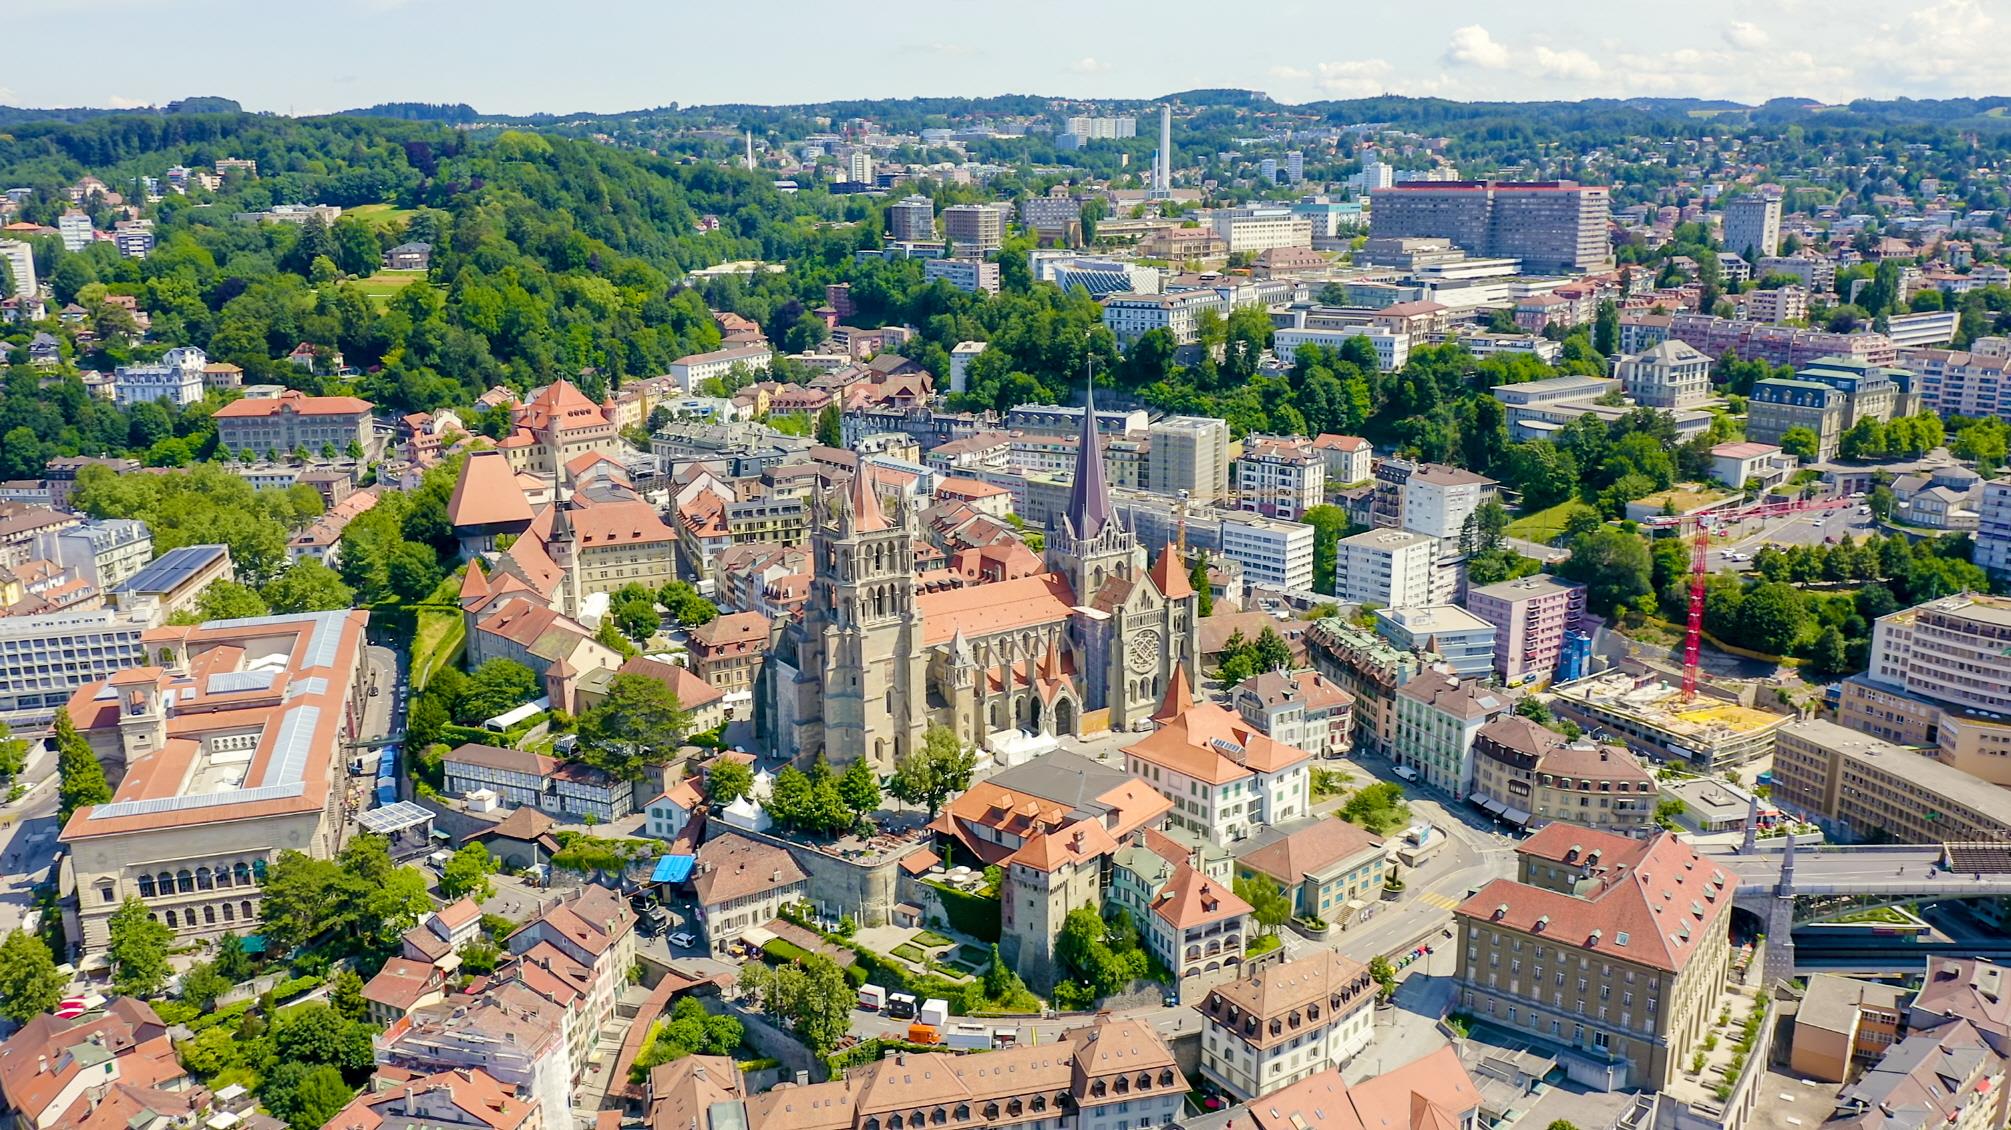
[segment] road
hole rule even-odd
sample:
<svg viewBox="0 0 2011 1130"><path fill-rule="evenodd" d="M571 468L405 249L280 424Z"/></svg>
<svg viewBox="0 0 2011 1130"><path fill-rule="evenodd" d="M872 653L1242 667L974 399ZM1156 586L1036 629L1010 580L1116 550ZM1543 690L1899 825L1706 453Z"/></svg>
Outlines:
<svg viewBox="0 0 2011 1130"><path fill-rule="evenodd" d="M59 829L56 818L59 801L55 754L39 741L30 739L28 762L19 779L29 790L18 800L0 810L0 933L10 932L23 924L23 917L33 905L35 885L52 880Z"/></svg>
<svg viewBox="0 0 2011 1130"><path fill-rule="evenodd" d="M1712 537L1709 569L1722 572L1741 572L1751 569L1751 560L1730 560L1723 555L1728 550L1750 556L1765 546L1820 545L1827 539L1840 541L1846 534L1860 540L1877 530L1875 519L1868 514L1861 514L1855 506L1833 510L1805 512L1767 520L1746 520L1733 529Z"/></svg>

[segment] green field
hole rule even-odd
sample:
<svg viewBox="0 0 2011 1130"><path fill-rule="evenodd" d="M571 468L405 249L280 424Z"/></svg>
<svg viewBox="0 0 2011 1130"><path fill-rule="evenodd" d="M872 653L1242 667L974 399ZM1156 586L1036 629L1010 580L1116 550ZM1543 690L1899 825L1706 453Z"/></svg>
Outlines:
<svg viewBox="0 0 2011 1130"><path fill-rule="evenodd" d="M379 227L390 227L400 225L412 214L412 210L384 203L351 206L344 209L342 215L363 220Z"/></svg>
<svg viewBox="0 0 2011 1130"><path fill-rule="evenodd" d="M1522 516L1511 522L1505 530L1507 536L1538 543L1548 544L1561 535L1567 522L1574 512L1581 511L1596 514L1595 508L1576 500L1569 500L1549 508Z"/></svg>
<svg viewBox="0 0 2011 1130"><path fill-rule="evenodd" d="M426 278L426 271L405 271L381 270L375 274L355 281L356 285L373 304L381 308L400 290L411 283Z"/></svg>

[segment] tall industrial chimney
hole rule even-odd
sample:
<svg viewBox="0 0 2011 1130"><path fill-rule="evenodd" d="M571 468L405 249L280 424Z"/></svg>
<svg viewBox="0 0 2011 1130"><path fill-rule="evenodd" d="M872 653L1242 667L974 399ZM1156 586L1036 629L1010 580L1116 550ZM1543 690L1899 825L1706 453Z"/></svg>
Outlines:
<svg viewBox="0 0 2011 1130"><path fill-rule="evenodd" d="M1154 174L1153 195L1162 199L1170 197L1171 173L1171 127L1170 106L1163 105L1161 109L1160 140Z"/></svg>

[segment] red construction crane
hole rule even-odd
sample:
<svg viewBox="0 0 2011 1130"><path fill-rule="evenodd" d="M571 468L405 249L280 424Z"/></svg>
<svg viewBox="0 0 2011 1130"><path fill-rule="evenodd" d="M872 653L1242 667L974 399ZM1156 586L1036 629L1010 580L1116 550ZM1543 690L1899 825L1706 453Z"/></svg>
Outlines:
<svg viewBox="0 0 2011 1130"><path fill-rule="evenodd" d="M1702 626L1705 606L1708 563L1709 522L1707 518L1700 517L1696 520L1692 548L1692 559L1687 631L1685 640L1682 696L1685 702L1694 699L1698 679Z"/></svg>

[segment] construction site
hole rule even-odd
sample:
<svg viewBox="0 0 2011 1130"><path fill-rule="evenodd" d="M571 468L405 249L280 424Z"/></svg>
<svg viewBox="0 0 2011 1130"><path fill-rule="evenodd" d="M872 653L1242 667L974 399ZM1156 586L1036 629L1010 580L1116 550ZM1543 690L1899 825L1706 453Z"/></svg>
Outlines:
<svg viewBox="0 0 2011 1130"><path fill-rule="evenodd" d="M1682 762L1695 772L1710 773L1751 763L1772 754L1776 732L1794 720L1793 715L1770 712L1753 705L1760 684L1744 684L1734 693L1712 686L1689 696L1656 671L1619 669L1548 688L1548 706L1560 717L1570 719L1596 738L1626 742L1636 753L1660 760Z"/></svg>

